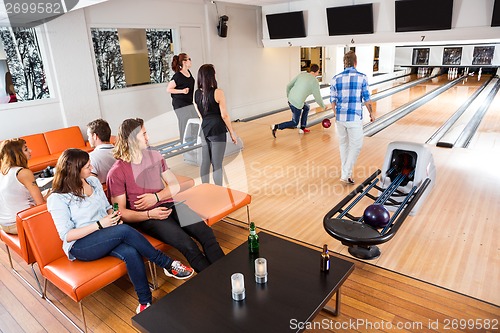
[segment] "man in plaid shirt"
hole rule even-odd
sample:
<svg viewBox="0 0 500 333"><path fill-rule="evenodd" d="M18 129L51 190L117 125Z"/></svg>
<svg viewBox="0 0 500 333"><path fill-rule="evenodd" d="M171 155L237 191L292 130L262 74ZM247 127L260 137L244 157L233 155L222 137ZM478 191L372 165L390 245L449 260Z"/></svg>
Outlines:
<svg viewBox="0 0 500 333"><path fill-rule="evenodd" d="M351 50L344 55L344 71L336 75L332 78L330 90L330 100L335 111L336 121L336 127L339 139L341 163L341 181L348 184L355 184L352 176L354 165L361 150L363 142L363 111L362 106L364 102L370 114L370 119L373 123L375 119L368 89L368 84L366 75L361 73L356 70L357 60L356 54Z"/></svg>

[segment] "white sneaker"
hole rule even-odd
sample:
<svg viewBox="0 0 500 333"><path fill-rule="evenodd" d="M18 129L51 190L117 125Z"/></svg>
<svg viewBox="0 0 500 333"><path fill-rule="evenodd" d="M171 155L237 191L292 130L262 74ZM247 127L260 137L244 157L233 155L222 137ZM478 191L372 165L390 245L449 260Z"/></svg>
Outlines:
<svg viewBox="0 0 500 333"><path fill-rule="evenodd" d="M139 304L136 310L137 315L138 314L143 311L147 308L150 307L151 304L149 303L145 304L147 305Z"/></svg>
<svg viewBox="0 0 500 333"><path fill-rule="evenodd" d="M180 261L176 260L171 265L168 269L164 267L164 272L166 276L171 277L182 280L182 279L186 279L192 276L194 272L194 270L190 267L183 265Z"/></svg>

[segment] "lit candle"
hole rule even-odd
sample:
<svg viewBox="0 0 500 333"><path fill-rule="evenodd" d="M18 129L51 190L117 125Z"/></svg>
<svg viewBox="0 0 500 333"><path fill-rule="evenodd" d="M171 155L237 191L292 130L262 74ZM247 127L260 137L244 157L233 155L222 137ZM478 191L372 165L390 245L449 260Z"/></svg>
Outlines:
<svg viewBox="0 0 500 333"><path fill-rule="evenodd" d="M245 297L244 279L244 275L241 273L234 273L231 277L232 292L232 296L234 300L243 300Z"/></svg>
<svg viewBox="0 0 500 333"><path fill-rule="evenodd" d="M268 276L267 269L267 260L264 258L257 258L255 261L255 274L256 282L259 283L266 283L267 281L267 274Z"/></svg>

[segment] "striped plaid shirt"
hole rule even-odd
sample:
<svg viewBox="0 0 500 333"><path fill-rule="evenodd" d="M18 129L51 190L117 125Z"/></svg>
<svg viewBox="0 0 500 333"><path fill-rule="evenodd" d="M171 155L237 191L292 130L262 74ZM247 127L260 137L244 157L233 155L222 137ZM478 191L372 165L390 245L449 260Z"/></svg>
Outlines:
<svg viewBox="0 0 500 333"><path fill-rule="evenodd" d="M337 121L358 121L362 120L362 103L370 100L370 94L368 90L368 84L366 75L359 72L353 67L349 67L342 72L336 75L332 78L330 90L330 103L336 103L336 115Z"/></svg>

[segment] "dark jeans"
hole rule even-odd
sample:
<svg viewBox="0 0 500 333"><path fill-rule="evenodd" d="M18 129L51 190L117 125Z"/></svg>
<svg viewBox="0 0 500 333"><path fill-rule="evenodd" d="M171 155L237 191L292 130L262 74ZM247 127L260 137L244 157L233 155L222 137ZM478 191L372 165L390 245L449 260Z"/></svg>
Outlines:
<svg viewBox="0 0 500 333"><path fill-rule="evenodd" d="M125 261L129 277L133 284L141 304L152 303L152 295L148 283L143 257L164 268L170 267L173 260L160 251L154 248L138 231L126 224L119 225L105 228L94 232L76 241L73 245L70 251L73 256L82 261L93 261L104 257L110 255Z"/></svg>
<svg viewBox="0 0 500 333"><path fill-rule="evenodd" d="M174 207L170 216L164 220L158 220L154 219L132 224L136 227L147 234L160 240L165 243L170 245L179 250L185 257L191 266L196 272L200 272L214 262L224 256L224 254L216 239L212 229L194 212L186 204L179 204ZM201 252L198 246L191 237L197 240L202 246L204 253Z"/></svg>
<svg viewBox="0 0 500 333"><path fill-rule="evenodd" d="M299 109L293 106L292 104L288 103L290 107L292 114L292 120L290 121L277 124L277 128L281 130L288 128L296 128L299 123L299 119L300 121L300 127L303 128L307 127L307 121L308 115L310 108L308 104L304 104L303 108Z"/></svg>
<svg viewBox="0 0 500 333"><path fill-rule="evenodd" d="M202 161L200 171L202 183L209 183L210 167L211 165L213 169L213 173L214 183L217 185L222 186L223 182L223 167L222 167L226 146L227 137L226 133L218 135L205 137L202 138Z"/></svg>

